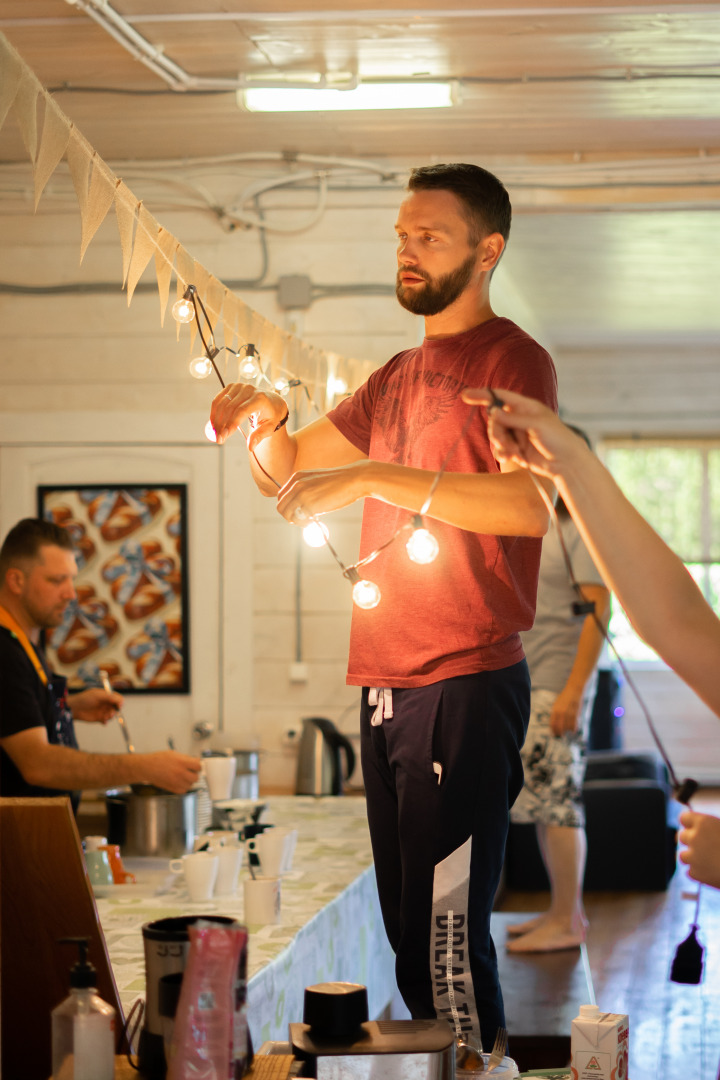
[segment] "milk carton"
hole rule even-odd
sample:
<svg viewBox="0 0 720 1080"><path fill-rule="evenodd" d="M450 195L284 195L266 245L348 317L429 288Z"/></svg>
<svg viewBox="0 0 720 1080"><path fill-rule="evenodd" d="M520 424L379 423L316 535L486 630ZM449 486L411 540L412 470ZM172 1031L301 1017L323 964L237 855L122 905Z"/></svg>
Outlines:
<svg viewBox="0 0 720 1080"><path fill-rule="evenodd" d="M624 1014L601 1013L597 1005L582 1005L578 1016L572 1021L571 1034L571 1080L628 1080L628 1049L629 1029L628 1016Z"/></svg>

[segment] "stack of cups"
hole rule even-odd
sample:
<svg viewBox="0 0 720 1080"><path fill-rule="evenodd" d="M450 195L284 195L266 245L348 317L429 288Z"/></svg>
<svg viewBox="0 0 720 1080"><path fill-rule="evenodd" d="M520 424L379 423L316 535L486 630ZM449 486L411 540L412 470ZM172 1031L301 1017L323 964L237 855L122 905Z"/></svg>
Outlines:
<svg viewBox="0 0 720 1080"><path fill-rule="evenodd" d="M234 833L219 837L218 833L197 838L196 845L211 844L208 850L196 850L170 862L171 872L184 874L185 882L190 898L194 902L210 901L214 896L231 898L236 894L243 853L243 849Z"/></svg>
<svg viewBox="0 0 720 1080"><path fill-rule="evenodd" d="M297 837L297 829L270 826L246 840L250 864L258 861L262 875L245 878L244 883L244 921L250 927L280 923L281 875L291 869Z"/></svg>

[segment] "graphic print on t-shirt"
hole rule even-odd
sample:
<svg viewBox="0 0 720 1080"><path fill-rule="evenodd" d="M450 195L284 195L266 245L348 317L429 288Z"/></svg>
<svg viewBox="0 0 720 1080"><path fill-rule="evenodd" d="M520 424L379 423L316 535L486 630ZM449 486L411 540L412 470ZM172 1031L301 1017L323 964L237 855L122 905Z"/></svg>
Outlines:
<svg viewBox="0 0 720 1080"><path fill-rule="evenodd" d="M423 430L443 420L456 402L465 385L444 371L414 371L409 381L402 371L382 386L378 398L374 421L381 431L386 444L393 456L392 460L399 461L403 459L406 446L415 442ZM408 410L407 399L402 396L408 391L407 383L414 388L418 382L431 391L422 396L423 406Z"/></svg>

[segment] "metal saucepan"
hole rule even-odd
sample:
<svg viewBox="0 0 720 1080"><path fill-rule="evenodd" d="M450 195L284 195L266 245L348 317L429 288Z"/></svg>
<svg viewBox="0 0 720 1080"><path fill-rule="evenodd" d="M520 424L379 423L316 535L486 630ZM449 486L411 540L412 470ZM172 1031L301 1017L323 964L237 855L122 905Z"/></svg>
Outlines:
<svg viewBox="0 0 720 1080"><path fill-rule="evenodd" d="M135 784L106 791L106 806L108 818L108 842L120 845L123 856L147 856L176 858L192 850L194 838L198 830L198 803L202 791L198 786L183 794L175 794L148 784Z"/></svg>

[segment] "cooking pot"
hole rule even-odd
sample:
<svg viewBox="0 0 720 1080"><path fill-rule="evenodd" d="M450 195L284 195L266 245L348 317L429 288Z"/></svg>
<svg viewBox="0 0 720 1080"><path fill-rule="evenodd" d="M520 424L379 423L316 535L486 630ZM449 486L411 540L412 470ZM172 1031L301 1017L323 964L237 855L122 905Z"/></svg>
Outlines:
<svg viewBox="0 0 720 1080"><path fill-rule="evenodd" d="M200 789L194 788L183 794L176 794L149 784L134 784L129 787L107 790L106 795L106 806L108 818L108 843L120 845L123 856L149 856L175 858L192 851L194 838L198 831L198 804Z"/></svg>

